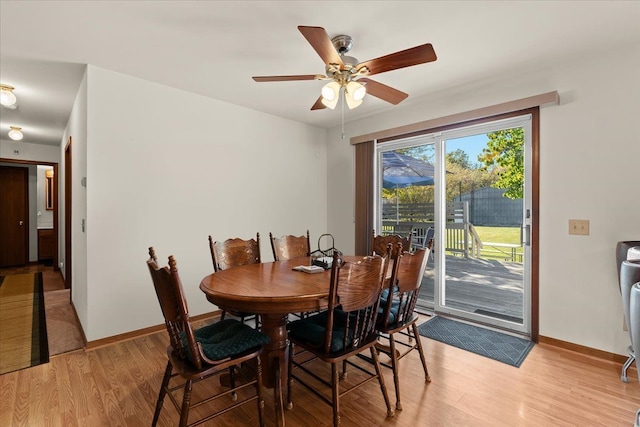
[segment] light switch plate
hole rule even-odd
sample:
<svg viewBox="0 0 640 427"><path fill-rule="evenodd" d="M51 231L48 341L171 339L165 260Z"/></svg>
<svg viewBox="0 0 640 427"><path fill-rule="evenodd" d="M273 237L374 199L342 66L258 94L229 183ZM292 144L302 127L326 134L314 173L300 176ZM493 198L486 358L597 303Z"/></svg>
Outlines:
<svg viewBox="0 0 640 427"><path fill-rule="evenodd" d="M589 235L589 220L569 219L569 235Z"/></svg>

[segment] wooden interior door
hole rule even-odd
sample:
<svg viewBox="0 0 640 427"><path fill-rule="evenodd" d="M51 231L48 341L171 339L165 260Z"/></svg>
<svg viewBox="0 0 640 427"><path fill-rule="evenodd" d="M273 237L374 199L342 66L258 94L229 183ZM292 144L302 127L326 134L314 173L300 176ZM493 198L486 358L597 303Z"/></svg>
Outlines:
<svg viewBox="0 0 640 427"><path fill-rule="evenodd" d="M28 261L28 232L29 228L28 201L28 168L0 166L0 267L26 265Z"/></svg>

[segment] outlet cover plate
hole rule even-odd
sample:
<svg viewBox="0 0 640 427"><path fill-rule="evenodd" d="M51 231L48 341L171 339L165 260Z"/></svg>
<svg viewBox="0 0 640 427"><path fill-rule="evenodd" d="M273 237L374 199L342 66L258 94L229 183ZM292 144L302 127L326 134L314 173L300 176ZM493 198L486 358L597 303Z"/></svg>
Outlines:
<svg viewBox="0 0 640 427"><path fill-rule="evenodd" d="M589 220L569 219L569 234L572 235L585 235L585 236L589 235Z"/></svg>

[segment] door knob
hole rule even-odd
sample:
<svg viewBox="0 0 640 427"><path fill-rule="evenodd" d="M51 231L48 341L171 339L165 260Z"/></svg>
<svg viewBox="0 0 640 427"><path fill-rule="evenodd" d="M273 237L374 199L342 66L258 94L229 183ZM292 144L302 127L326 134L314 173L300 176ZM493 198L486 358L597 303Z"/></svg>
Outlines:
<svg viewBox="0 0 640 427"><path fill-rule="evenodd" d="M21 219L19 222L19 226L22 226L24 223Z"/></svg>

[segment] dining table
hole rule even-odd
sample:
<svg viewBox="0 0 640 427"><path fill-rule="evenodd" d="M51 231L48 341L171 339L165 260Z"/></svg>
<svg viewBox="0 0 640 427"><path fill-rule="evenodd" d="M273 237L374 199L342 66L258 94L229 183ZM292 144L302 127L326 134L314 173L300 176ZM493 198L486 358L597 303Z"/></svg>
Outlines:
<svg viewBox="0 0 640 427"><path fill-rule="evenodd" d="M274 389L276 421L277 426L285 426L283 389L288 377L288 348L287 323L289 314L327 309L330 283L330 270L325 270L318 273L308 273L292 269L298 266L308 266L312 263L310 256L283 261L259 263L235 267L213 273L203 278L200 284L200 288L206 296L207 300L222 309L253 313L260 315L262 332L270 338L269 343L265 344L261 355L263 386ZM342 261L358 261L362 256L344 256Z"/></svg>

